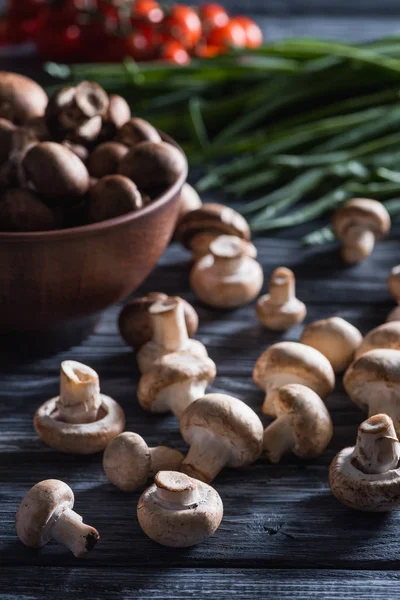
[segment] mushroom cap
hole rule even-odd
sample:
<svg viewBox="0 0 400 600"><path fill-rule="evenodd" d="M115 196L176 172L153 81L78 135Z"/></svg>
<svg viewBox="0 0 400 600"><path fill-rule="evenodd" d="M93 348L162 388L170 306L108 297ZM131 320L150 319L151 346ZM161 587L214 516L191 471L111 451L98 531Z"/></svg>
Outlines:
<svg viewBox="0 0 400 600"><path fill-rule="evenodd" d="M43 88L31 79L19 74L1 71L0 74L0 116L19 123L29 120L36 117L40 117L44 115L48 101L47 96Z"/></svg>
<svg viewBox="0 0 400 600"><path fill-rule="evenodd" d="M155 361L151 370L143 375L140 380L137 393L139 402L143 409L151 412L158 413L166 412L165 403L158 403L158 394L165 389L170 386L189 381L194 384L205 381L209 384L213 382L216 376L216 364L208 357L201 358L177 352L166 354L166 355Z"/></svg>
<svg viewBox="0 0 400 600"><path fill-rule="evenodd" d="M121 335L127 344L138 350L146 343L152 339L153 330L150 315L148 311L150 307L157 301L168 300L168 295L157 292L152 292L141 298L137 298L128 303L122 310L119 317L119 327ZM181 298L184 310L186 325L189 337L193 337L196 333L198 328L199 319L196 311L186 300Z"/></svg>
<svg viewBox="0 0 400 600"><path fill-rule="evenodd" d="M330 415L324 403L318 395L311 389L300 384L288 384L278 390L275 402L278 417L286 415L290 418L292 433L295 440L295 445L293 449L294 454L302 458L310 458L318 456L323 452L331 440L333 433L333 427Z"/></svg>
<svg viewBox="0 0 400 600"><path fill-rule="evenodd" d="M297 298L295 297L280 305L273 304L270 300L270 294L265 294L259 298L256 304L256 313L261 323L270 329L277 331L285 331L292 326L302 322L306 318L307 310L305 304Z"/></svg>
<svg viewBox="0 0 400 600"><path fill-rule="evenodd" d="M355 357L356 359L372 350L379 349L389 349L400 350L400 321L391 321L383 324L370 331L364 338L356 353Z"/></svg>
<svg viewBox="0 0 400 600"><path fill-rule="evenodd" d="M364 511L377 512L392 511L400 506L400 469L395 469L381 474L366 474L355 467L352 462L354 447L347 447L340 451L332 461L329 471L329 481L332 492L339 501L353 509Z"/></svg>
<svg viewBox="0 0 400 600"><path fill-rule="evenodd" d="M362 198L354 198L346 203L333 214L332 221L332 226L337 237L341 239L345 236L349 228L355 226L361 226L373 232L376 238L380 239L386 236L390 229L391 222L389 214L385 207L379 202L375 200Z"/></svg>
<svg viewBox="0 0 400 600"><path fill-rule="evenodd" d="M144 439L138 434L131 432L123 432L116 437L107 445L103 457L103 466L105 473L110 481L120 489L124 491L133 491L142 486L147 482L151 468L151 461L150 450Z"/></svg>
<svg viewBox="0 0 400 600"><path fill-rule="evenodd" d="M251 236L249 226L247 222L238 212L233 209L218 203L204 204L199 208L186 214L179 222L176 233L177 238L186 248L191 249L191 241L197 234L206 232L218 235L224 234L236 236L249 241Z"/></svg>
<svg viewBox="0 0 400 600"><path fill-rule="evenodd" d="M335 376L330 363L326 357L317 350L309 346L295 342L280 342L271 346L261 354L255 365L253 372L253 379L258 387L265 390L268 383L276 387L281 387L289 383L300 383L310 388L323 398L333 391L335 382Z"/></svg>
<svg viewBox="0 0 400 600"><path fill-rule="evenodd" d="M80 454L90 454L102 451L110 441L124 430L125 424L125 417L123 409L110 397L100 394L102 403L98 415L98 419L94 422L82 424L72 424L57 420L58 412L57 405L59 397L52 398L39 407L34 417L34 428L41 439L49 446L61 452Z"/></svg>
<svg viewBox="0 0 400 600"><path fill-rule="evenodd" d="M141 372L143 374L151 370L155 362L159 359L171 353L170 350L166 350L153 340L151 340L141 347L136 356L138 365ZM179 349L179 354L184 354L188 356L193 356L202 359L209 357L205 346L200 341L193 339L188 339L184 347Z"/></svg>
<svg viewBox="0 0 400 600"><path fill-rule="evenodd" d="M400 305L398 305L389 313L386 319L386 322L396 321L400 321Z"/></svg>
<svg viewBox="0 0 400 600"><path fill-rule="evenodd" d="M196 210L202 206L202 202L199 195L195 189L188 183L184 183L181 191L180 198L180 206L178 218L178 221L184 216L190 212Z"/></svg>
<svg viewBox="0 0 400 600"><path fill-rule="evenodd" d="M74 495L71 489L68 485L61 481L52 479L39 482L30 489L23 499L19 507L16 517L16 531L18 536L25 545L31 547L39 548L45 545L50 539L49 531L52 525L62 513L67 509L72 509L74 505Z"/></svg>
<svg viewBox="0 0 400 600"><path fill-rule="evenodd" d="M306 326L299 341L316 349L324 355L330 362L335 372L341 372L347 368L354 358L354 354L362 342L362 335L358 329L345 320L339 317L333 317L317 321Z"/></svg>
<svg viewBox="0 0 400 600"><path fill-rule="evenodd" d="M396 265L391 271L388 278L388 284L389 290L396 302L400 302L400 265Z"/></svg>
<svg viewBox="0 0 400 600"><path fill-rule="evenodd" d="M261 455L263 436L263 426L258 416L248 405L236 398L223 394L207 394L189 406L184 413L180 422L180 428L183 439L190 445L198 436L207 434L214 438L219 438L222 444L226 445L230 452L229 459L226 466L235 468L248 465L255 461Z"/></svg>
<svg viewBox="0 0 400 600"><path fill-rule="evenodd" d="M138 502L137 515L140 526L149 537L160 544L171 547L189 547L200 543L213 534L219 526L223 515L223 505L220 497L216 490L207 484L181 473L169 471L161 471L156 476L156 482L143 493ZM161 501L157 494L158 487L175 492L196 492L197 498L195 503L184 506L176 505Z"/></svg>
<svg viewBox="0 0 400 600"><path fill-rule="evenodd" d="M362 408L367 408L369 404L369 400L373 398L382 399L389 393L395 392L400 385L400 351L388 349L378 349L372 350L361 356L353 362L344 375L343 382L346 391L352 401Z"/></svg>
<svg viewBox="0 0 400 600"><path fill-rule="evenodd" d="M127 146L132 147L143 142L161 143L162 141L161 137L156 128L147 121L141 118L135 117L127 121L123 125L119 130L117 136L117 140Z"/></svg>

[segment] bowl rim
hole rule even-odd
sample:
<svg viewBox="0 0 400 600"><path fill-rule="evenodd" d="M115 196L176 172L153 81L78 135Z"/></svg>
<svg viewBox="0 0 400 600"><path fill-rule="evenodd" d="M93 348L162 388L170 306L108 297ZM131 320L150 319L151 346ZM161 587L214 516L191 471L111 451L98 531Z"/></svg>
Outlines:
<svg viewBox="0 0 400 600"><path fill-rule="evenodd" d="M103 231L126 225L150 214L169 202L174 196L178 194L186 180L188 175L188 165L187 158L182 149L176 141L166 133L159 131L163 141L167 142L176 147L181 151L185 159L185 167L176 182L161 195L146 206L137 211L133 211L124 215L96 223L79 226L63 229L58 229L46 231L24 232L0 232L0 244L3 242L44 242L54 240L67 240L94 235Z"/></svg>

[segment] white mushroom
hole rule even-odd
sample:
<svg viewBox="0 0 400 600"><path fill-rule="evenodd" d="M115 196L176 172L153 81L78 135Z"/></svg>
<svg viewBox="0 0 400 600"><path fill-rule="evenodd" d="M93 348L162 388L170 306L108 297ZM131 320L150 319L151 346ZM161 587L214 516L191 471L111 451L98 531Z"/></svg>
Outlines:
<svg viewBox="0 0 400 600"><path fill-rule="evenodd" d="M263 282L263 272L261 266L252 258L245 254L243 240L234 236L222 235L210 243L210 252L196 263L191 271L190 280L192 289L196 296L206 304L218 308L235 308L248 303L256 298L261 289Z"/></svg>
<svg viewBox="0 0 400 600"><path fill-rule="evenodd" d="M16 517L16 528L17 534L26 547L41 548L52 539L57 541L70 549L76 557L82 557L93 549L100 537L96 529L83 523L82 517L73 510L74 502L74 495L70 487L62 481L50 479L37 484L26 494L19 507Z"/></svg>
<svg viewBox="0 0 400 600"><path fill-rule="evenodd" d="M376 349L362 355L352 364L346 372L343 381L345 389L351 400L361 408L368 410L369 416L382 413L389 415L393 421L396 431L400 431L400 350Z"/></svg>
<svg viewBox="0 0 400 600"><path fill-rule="evenodd" d="M182 548L191 546L201 543L215 532L219 526L223 515L223 505L219 494L210 486L184 474L171 471L160 471L155 478L155 483L144 492L139 500L137 511L138 521L145 534L153 540L165 546Z"/></svg>
<svg viewBox="0 0 400 600"><path fill-rule="evenodd" d="M258 387L266 392L262 412L271 416L276 416L275 398L277 390L286 384L298 383L310 388L323 398L333 391L335 382L335 376L330 363L324 355L312 347L294 342L281 342L271 346L260 355L253 370L253 379Z"/></svg>
<svg viewBox="0 0 400 600"><path fill-rule="evenodd" d="M391 349L400 350L400 322L396 321L392 321L383 324L370 331L364 338L361 345L357 351L355 357L356 359L369 351L377 349Z"/></svg>
<svg viewBox="0 0 400 600"><path fill-rule="evenodd" d="M362 342L362 335L358 329L345 320L339 317L332 317L330 318L316 321L306 326L300 339L301 343L308 345L316 349L324 355L330 362L334 371L338 373L344 371L351 363L357 350Z"/></svg>
<svg viewBox="0 0 400 600"><path fill-rule="evenodd" d="M190 449L181 466L181 470L187 474L208 483L212 481L224 467L238 468L253 463L259 456L262 450L263 427L259 418L249 406L234 397L222 394L208 394L191 404L182 417L180 423L181 434L185 441L190 445Z"/></svg>
<svg viewBox="0 0 400 600"><path fill-rule="evenodd" d="M329 413L324 403L318 395L311 389L299 384L289 384L279 389L275 398L275 406L278 417L265 429L264 434L263 448L272 463L278 463L286 452L292 451L298 457L307 459L317 457L326 449L333 435L333 427Z"/></svg>
<svg viewBox="0 0 400 600"><path fill-rule="evenodd" d="M100 393L99 379L97 373L89 367L79 362L69 360L61 362L60 379L60 395L45 402L37 411L34 417L34 427L40 438L48 445L58 451L81 454L88 454L98 452L104 449L110 440L123 431L125 424L125 416L123 410L115 400Z"/></svg>
<svg viewBox="0 0 400 600"><path fill-rule="evenodd" d="M201 342L189 338L185 320L184 307L181 299L177 297L173 297L165 300L158 301L150 306L149 311L151 318L153 334L152 340L141 347L137 354L137 360L140 371L145 373L151 370L156 360L170 353L175 352L183 353L201 358L208 357L207 350Z"/></svg>
<svg viewBox="0 0 400 600"><path fill-rule="evenodd" d="M285 267L279 267L273 271L269 283L269 294L262 295L258 300L256 306L256 310L258 318L262 324L270 329L280 331L285 331L294 325L302 322L306 315L306 305L295 297L295 277L293 272L289 269Z"/></svg>
<svg viewBox="0 0 400 600"><path fill-rule="evenodd" d="M174 449L165 446L149 447L145 441L140 435L130 432L124 432L119 435L108 444L103 457L103 466L105 473L110 481L121 490L127 492L132 492L145 485L148 479L163 470L179 470L184 457L182 453Z"/></svg>
<svg viewBox="0 0 400 600"><path fill-rule="evenodd" d="M331 489L336 498L344 504L356 510L375 512L381 512L392 511L400 506L400 471L399 467L400 453L400 445L391 418L385 414L377 414L362 423L359 428L355 447L348 447L339 452L330 465L329 479Z"/></svg>
<svg viewBox="0 0 400 600"><path fill-rule="evenodd" d="M190 404L203 396L207 387L214 381L216 374L216 365L209 357L197 357L179 353L170 353L155 361L150 371L143 374L140 380L137 393L139 402L143 409L155 413L163 413L171 411L179 419Z"/></svg>

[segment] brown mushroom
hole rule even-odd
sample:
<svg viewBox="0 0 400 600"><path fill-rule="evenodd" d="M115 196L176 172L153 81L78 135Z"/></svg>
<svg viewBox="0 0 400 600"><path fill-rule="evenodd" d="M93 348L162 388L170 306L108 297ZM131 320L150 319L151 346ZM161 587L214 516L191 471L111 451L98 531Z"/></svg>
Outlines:
<svg viewBox="0 0 400 600"><path fill-rule="evenodd" d="M391 222L389 214L384 206L379 202L371 199L355 198L347 202L334 213L332 220L332 225L336 236L343 241L342 255L345 262L351 264L357 263L367 258L371 253L374 247L376 241L381 239L387 236L390 230Z"/></svg>
<svg viewBox="0 0 400 600"><path fill-rule="evenodd" d="M120 334L127 344L138 351L143 345L151 340L153 332L151 317L149 310L150 306L157 301L163 301L168 299L168 295L158 292L150 292L146 296L130 301L122 310L119 317L119 326ZM195 310L185 299L181 299L183 306L186 326L189 338L192 338L197 332L199 320Z"/></svg>
<svg viewBox="0 0 400 600"><path fill-rule="evenodd" d="M89 191L88 208L88 212L89 222L95 223L103 221L136 211L143 207L142 196L134 183L126 177L119 175L109 175L100 179Z"/></svg>
<svg viewBox="0 0 400 600"><path fill-rule="evenodd" d="M220 524L223 514L223 505L219 494L210 486L205 483L191 478L184 474L171 471L160 471L155 478L155 483L142 494L137 507L137 516L140 525L145 534L153 540L165 546L182 548L192 546L202 542L216 531Z"/></svg>
<svg viewBox="0 0 400 600"><path fill-rule="evenodd" d="M125 416L121 407L111 398L100 393L99 380L97 373L89 367L78 362L69 360L62 362L60 374L60 395L45 402L37 411L34 418L34 427L40 438L49 446L59 451L80 454L90 454L103 450L111 440L124 430L125 422Z"/></svg>
<svg viewBox="0 0 400 600"><path fill-rule="evenodd" d="M195 295L207 305L219 308L235 308L250 302L257 296L263 286L263 272L261 266L253 259L246 255L243 249L243 242L239 237L223 235L215 239L210 245L210 253L195 263L190 275L190 284Z"/></svg>
<svg viewBox="0 0 400 600"><path fill-rule="evenodd" d="M74 504L74 495L70 487L62 481L51 479L42 481L31 488L20 504L16 517L16 531L23 544L29 547L40 548L47 544L52 539L62 544L72 551L75 557L83 557L94 548L100 537L96 529L83 523L82 517L73 510Z"/></svg>
<svg viewBox="0 0 400 600"><path fill-rule="evenodd" d="M317 321L306 326L300 339L300 342L314 348L323 354L330 362L335 372L339 373L345 370L353 360L354 356L362 341L362 335L358 329L348 322L339 317L333 317Z"/></svg>
<svg viewBox="0 0 400 600"><path fill-rule="evenodd" d="M400 322L396 321L392 321L383 324L370 331L364 338L355 355L356 359L369 351L377 349L391 349L400 350Z"/></svg>
<svg viewBox="0 0 400 600"><path fill-rule="evenodd" d="M293 272L289 269L285 267L279 267L273 271L269 283L269 294L264 295L259 298L256 305L256 311L258 318L262 324L270 329L280 331L285 331L294 325L302 322L306 315L306 305L295 297L295 277Z"/></svg>
<svg viewBox="0 0 400 600"><path fill-rule="evenodd" d="M165 446L149 447L145 441L140 435L130 432L124 432L117 436L108 444L103 456L103 466L105 473L110 481L121 490L127 492L132 492L145 485L148 479L163 470L179 470L184 457L182 453L174 449Z"/></svg>
<svg viewBox="0 0 400 600"><path fill-rule="evenodd" d="M280 388L277 392L275 398L275 407L278 417L264 431L263 449L272 463L279 463L285 453L291 451L300 458L308 459L317 457L326 449L333 435L333 425L328 411L322 399L311 389L300 384L290 384Z"/></svg>
<svg viewBox="0 0 400 600"><path fill-rule="evenodd" d="M199 195L193 187L189 184L185 183L182 188L180 196L180 206L178 218L178 221L191 211L196 210L202 206L202 202Z"/></svg>
<svg viewBox="0 0 400 600"><path fill-rule="evenodd" d="M119 130L116 139L121 143L131 148L143 142L161 143L162 141L161 137L156 128L147 121L143 119L135 117L126 122Z"/></svg>
<svg viewBox="0 0 400 600"><path fill-rule="evenodd" d="M23 167L23 161L26 154L37 143L37 139L33 137L29 131L17 126L12 131L8 131L8 134L3 130L2 140L7 148L7 157L0 167L0 188L15 187L26 187L27 184L26 177Z"/></svg>
<svg viewBox="0 0 400 600"><path fill-rule="evenodd" d="M75 143L69 140L64 140L61 145L66 147L70 150L85 164L87 163L89 156L89 152L87 148L83 145L79 143Z"/></svg>
<svg viewBox="0 0 400 600"><path fill-rule="evenodd" d="M151 305L149 309L152 325L153 335L152 339L141 347L137 354L137 360L139 368L142 373L146 373L151 370L156 360L172 352L178 352L202 358L208 357L207 351L203 344L196 340L189 338L185 320L183 304L182 300L178 297L173 297L162 301L158 301Z"/></svg>
<svg viewBox="0 0 400 600"><path fill-rule="evenodd" d="M19 74L1 71L0 74L0 117L19 124L34 118L43 116L45 112L48 101L47 95L41 87L31 79Z"/></svg>
<svg viewBox="0 0 400 600"><path fill-rule="evenodd" d="M128 152L128 148L122 144L114 141L109 141L97 146L90 155L88 163L88 168L89 172L92 177L100 178L109 175L116 174L118 170L118 166L120 161L123 157Z"/></svg>
<svg viewBox="0 0 400 600"><path fill-rule="evenodd" d="M106 113L103 117L102 129L100 134L99 139L104 141L108 141L112 139L116 136L117 132L131 117L131 110L126 100L122 97L118 95L110 95L108 109Z"/></svg>
<svg viewBox="0 0 400 600"><path fill-rule="evenodd" d="M12 122L4 118L0 118L0 165L7 161L10 153L12 149L13 133L17 128Z"/></svg>
<svg viewBox="0 0 400 600"><path fill-rule="evenodd" d="M190 445L190 449L181 466L181 470L187 474L208 483L212 481L224 467L238 468L250 465L260 456L262 450L263 432L263 427L259 418L251 408L239 399L223 394L208 394L190 405L184 413L180 421L180 428L183 439Z"/></svg>
<svg viewBox="0 0 400 600"><path fill-rule="evenodd" d="M49 207L40 200L38 196L28 190L18 189L9 189L2 196L0 202L0 231L5 232L22 232L45 231L59 228L60 223L55 214Z"/></svg>
<svg viewBox="0 0 400 600"><path fill-rule="evenodd" d="M256 363L253 372L253 379L257 386L266 392L262 412L275 417L277 413L275 404L277 392L284 385L296 383L310 388L323 399L334 390L335 376L330 363L326 357L317 350L309 346L294 342L280 342L271 346L261 354Z"/></svg>

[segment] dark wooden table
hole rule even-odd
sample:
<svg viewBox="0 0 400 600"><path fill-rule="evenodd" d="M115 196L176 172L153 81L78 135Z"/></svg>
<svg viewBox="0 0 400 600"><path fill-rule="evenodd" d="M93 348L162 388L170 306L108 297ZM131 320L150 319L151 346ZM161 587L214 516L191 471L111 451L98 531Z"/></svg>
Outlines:
<svg viewBox="0 0 400 600"><path fill-rule="evenodd" d="M141 433L151 445L165 443L186 451L175 418L148 415L139 408L135 394L139 375L132 352L121 342L116 325L117 307L106 312L94 334L80 346L50 358L33 361L11 361L1 367L0 390L0 600L29 599L154 600L225 598L327 599L396 598L400 596L399 555L400 514L370 515L347 510L331 496L327 479L329 463L340 448L354 443L357 427L364 415L345 395L340 378L328 404L336 430L329 448L317 461L305 462L288 455L279 466L270 465L264 458L245 470L225 470L214 482L224 502L225 514L221 527L213 537L200 546L187 550L171 550L154 544L142 533L136 519L136 506L139 494L125 495L109 484L102 470L101 456L84 457L61 455L44 446L33 431L32 418L38 404L57 393L60 361L68 357L89 364L100 373L103 392L117 398L127 413L127 429ZM293 238L300 232L255 240L266 277L277 264L293 268L297 276L298 295L308 306L307 322L338 314L366 332L383 321L393 305L386 287L387 271L399 261L399 227L395 227L389 240L379 244L371 259L354 268L343 267L336 246L303 250ZM268 345L281 339L298 340L302 327L296 327L281 338L258 326L253 305L233 312L214 312L196 304L201 322L198 338L206 345L219 370L213 391L228 393L245 401L259 414L264 395L254 386L250 375L257 357ZM59 478L70 484L76 495L76 510L101 532L101 541L86 559L78 560L54 542L39 551L28 550L17 539L13 525L19 501L32 485L45 478ZM271 14L263 20L271 37L302 34L360 38L377 36L396 29L396 2L387 1L387 12L375 17L375 1L364 2L364 13L344 16L339 5L326 2L275 2L267 8ZM187 252L173 244L139 292L158 290L193 300L188 283L189 264ZM265 0L251 1L252 9L262 12Z"/></svg>

